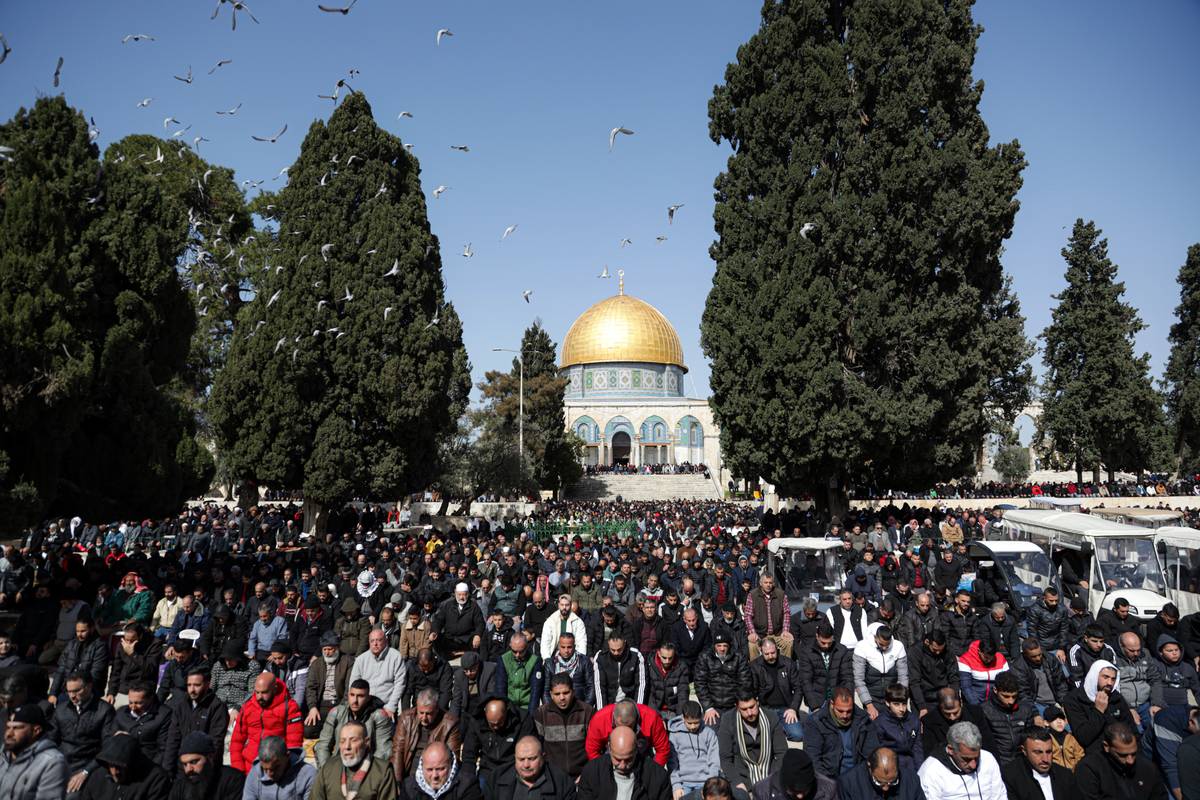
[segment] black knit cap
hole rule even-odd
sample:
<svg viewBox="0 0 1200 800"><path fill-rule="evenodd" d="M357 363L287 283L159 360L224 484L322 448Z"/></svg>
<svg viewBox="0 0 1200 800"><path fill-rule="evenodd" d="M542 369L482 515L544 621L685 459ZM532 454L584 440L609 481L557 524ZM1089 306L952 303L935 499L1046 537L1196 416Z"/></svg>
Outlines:
<svg viewBox="0 0 1200 800"><path fill-rule="evenodd" d="M803 792L805 796L811 796L815 791L817 782L815 770L810 756L801 749L789 749L784 756L781 771L781 785L784 790L795 793Z"/></svg>

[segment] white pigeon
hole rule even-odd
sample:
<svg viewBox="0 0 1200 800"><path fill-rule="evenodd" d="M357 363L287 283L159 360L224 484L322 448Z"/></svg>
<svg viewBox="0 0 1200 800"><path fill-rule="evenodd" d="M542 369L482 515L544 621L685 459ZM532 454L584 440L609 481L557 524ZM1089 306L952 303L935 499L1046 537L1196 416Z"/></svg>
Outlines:
<svg viewBox="0 0 1200 800"><path fill-rule="evenodd" d="M442 28L437 31L436 36L436 43L439 47L443 37L448 36L454 36L453 32L446 28Z"/></svg>
<svg viewBox="0 0 1200 800"><path fill-rule="evenodd" d="M522 292L522 296L526 303L530 303L531 301L530 299L533 293L533 290L525 290Z"/></svg>
<svg viewBox="0 0 1200 800"><path fill-rule="evenodd" d="M342 302L348 302L353 301L354 297L350 290L348 286L346 288L345 295L342 299Z"/></svg>
<svg viewBox="0 0 1200 800"><path fill-rule="evenodd" d="M382 277L393 277L399 274L400 270L399 269L398 257L394 262L394 263L390 270L384 273Z"/></svg>
<svg viewBox="0 0 1200 800"><path fill-rule="evenodd" d="M450 187L443 185L439 185L434 189L433 194L435 199L440 199L441 194L448 190Z"/></svg>
<svg viewBox="0 0 1200 800"><path fill-rule="evenodd" d="M466 258L471 258L474 254L471 243L467 243L465 246L461 255Z"/></svg>
<svg viewBox="0 0 1200 800"><path fill-rule="evenodd" d="M153 98L147 96L137 103L137 108L144 108L149 107L151 103Z"/></svg>
<svg viewBox="0 0 1200 800"><path fill-rule="evenodd" d="M220 110L216 111L216 115L229 116L234 116L239 111L243 104L239 102L236 106L230 109L226 110Z"/></svg>
<svg viewBox="0 0 1200 800"><path fill-rule="evenodd" d="M612 129L609 136L609 150L612 151L615 144L616 137L620 134L623 135L634 135L634 131L624 127L619 126Z"/></svg>
<svg viewBox="0 0 1200 800"><path fill-rule="evenodd" d="M426 325L426 329L436 326L439 322L439 315L440 311L435 311L435 312L430 322Z"/></svg>
<svg viewBox="0 0 1200 800"><path fill-rule="evenodd" d="M660 244L668 239L668 237L664 235L659 235L655 237L656 242Z"/></svg>
<svg viewBox="0 0 1200 800"><path fill-rule="evenodd" d="M140 42L144 40L149 41L155 41L155 37L145 34L131 34L123 36L122 40L123 44L131 41Z"/></svg>
<svg viewBox="0 0 1200 800"><path fill-rule="evenodd" d="M667 210L668 216L668 223L671 224L673 223L673 218L676 211L685 205L681 203L679 204L675 204L669 205Z"/></svg>
<svg viewBox="0 0 1200 800"><path fill-rule="evenodd" d="M608 266L605 265L601 273L597 277L602 279L606 279L611 278Z"/></svg>
<svg viewBox="0 0 1200 800"><path fill-rule="evenodd" d="M815 229L815 223L811 222L805 222L800 229L799 234L802 238L807 239L809 233Z"/></svg>
<svg viewBox="0 0 1200 800"><path fill-rule="evenodd" d="M177 119L172 116L169 116L163 119L163 127L165 131L170 123L181 124L181 121Z"/></svg>
<svg viewBox="0 0 1200 800"><path fill-rule="evenodd" d="M507 227L504 231L501 238L502 242L505 239L516 230L518 226L515 224Z"/></svg>
<svg viewBox="0 0 1200 800"><path fill-rule="evenodd" d="M384 308L384 321L386 322L390 314L393 310L393 307L389 306Z"/></svg>
<svg viewBox="0 0 1200 800"><path fill-rule="evenodd" d="M328 302L329 301L325 299L320 299L317 304L317 310L319 313Z"/></svg>
<svg viewBox="0 0 1200 800"><path fill-rule="evenodd" d="M409 119L413 118L413 114L408 111L402 111L398 114L397 119Z"/></svg>
<svg viewBox="0 0 1200 800"><path fill-rule="evenodd" d="M632 240L628 238L622 238L620 241L620 247L624 248L628 245L632 244Z"/></svg>
<svg viewBox="0 0 1200 800"><path fill-rule="evenodd" d="M324 261L329 261L329 255L332 250L334 246L332 243L328 243L321 246L320 251Z"/></svg>
<svg viewBox="0 0 1200 800"><path fill-rule="evenodd" d="M286 337L281 337L277 342L274 349L274 353L278 353L279 351L286 342Z"/></svg>
<svg viewBox="0 0 1200 800"><path fill-rule="evenodd" d="M277 290L271 297L268 301L267 306L269 307L278 300L282 293L282 290Z"/></svg>

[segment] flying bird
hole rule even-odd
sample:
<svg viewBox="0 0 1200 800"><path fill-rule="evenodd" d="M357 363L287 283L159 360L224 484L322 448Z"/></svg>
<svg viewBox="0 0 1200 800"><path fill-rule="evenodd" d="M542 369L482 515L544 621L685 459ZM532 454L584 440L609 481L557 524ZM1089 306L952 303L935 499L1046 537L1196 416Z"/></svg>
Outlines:
<svg viewBox="0 0 1200 800"><path fill-rule="evenodd" d="M504 231L501 238L502 241L515 231L518 226L515 224L507 227Z"/></svg>
<svg viewBox="0 0 1200 800"><path fill-rule="evenodd" d="M190 64L187 70L186 77L182 76L174 75L173 77L178 80L187 84L193 84L193 77L192 68Z"/></svg>
<svg viewBox="0 0 1200 800"><path fill-rule="evenodd" d="M136 42L147 41L155 41L155 37L145 34L130 34L122 37L122 44L132 41Z"/></svg>
<svg viewBox="0 0 1200 800"><path fill-rule="evenodd" d="M655 237L656 243L660 244L668 239L668 237L664 235L659 235Z"/></svg>
<svg viewBox="0 0 1200 800"><path fill-rule="evenodd" d="M622 238L620 241L620 247L623 248L628 245L632 244L632 240L628 238Z"/></svg>
<svg viewBox="0 0 1200 800"><path fill-rule="evenodd" d="M274 353L278 353L279 351L286 342L286 337L281 337L277 342L274 349Z"/></svg>
<svg viewBox="0 0 1200 800"><path fill-rule="evenodd" d="M533 293L533 290L525 290L521 293L523 298L527 304L531 302L530 299Z"/></svg>
<svg viewBox="0 0 1200 800"><path fill-rule="evenodd" d="M167 129L170 123L181 124L181 121L176 118L169 116L164 118L163 122L163 126L164 130Z"/></svg>
<svg viewBox="0 0 1200 800"><path fill-rule="evenodd" d="M677 204L669 205L667 210L668 216L668 223L671 224L673 223L673 218L676 211L685 205L681 203Z"/></svg>
<svg viewBox="0 0 1200 800"><path fill-rule="evenodd" d="M332 243L326 243L321 246L320 251L324 261L328 262L330 252L333 250L334 246Z"/></svg>
<svg viewBox="0 0 1200 800"><path fill-rule="evenodd" d="M319 10L329 13L341 13L343 16L348 15L357 2L357 0L351 0L348 6L336 7L322 5L318 5Z"/></svg>
<svg viewBox="0 0 1200 800"><path fill-rule="evenodd" d="M439 47L443 37L448 36L454 36L453 32L446 28L442 28L437 31L436 36L436 43Z"/></svg>
<svg viewBox="0 0 1200 800"><path fill-rule="evenodd" d="M439 185L434 189L433 194L435 199L440 199L441 194L448 190L450 187L443 185Z"/></svg>
<svg viewBox="0 0 1200 800"><path fill-rule="evenodd" d="M635 131L622 127L615 127L610 131L609 140L609 150L612 151L615 144L616 137L620 134L627 135L634 135Z"/></svg>
<svg viewBox="0 0 1200 800"><path fill-rule="evenodd" d="M257 25L260 21L254 16L246 4L238 0L219 0L210 19L216 19L222 5L228 2L232 7L232 18L231 29L236 31L237 19L237 11L244 11Z"/></svg>
<svg viewBox="0 0 1200 800"><path fill-rule="evenodd" d="M0 50L0 64L4 63L8 56L12 51L12 50L3 34L0 32L0 46L2 46L2 50Z"/></svg>
<svg viewBox="0 0 1200 800"><path fill-rule="evenodd" d="M384 321L386 322L389 315L392 311L393 307L389 306L384 308Z"/></svg>
<svg viewBox="0 0 1200 800"><path fill-rule="evenodd" d="M345 295L342 299L342 302L349 302L353 300L355 296L351 292L348 286L346 288Z"/></svg>
<svg viewBox="0 0 1200 800"><path fill-rule="evenodd" d="M261 137L252 135L252 139L262 142L275 143L286 131L288 126L285 124L280 131L273 136L267 137Z"/></svg>
<svg viewBox="0 0 1200 800"><path fill-rule="evenodd" d="M399 269L398 257L394 262L394 263L390 270L384 273L382 277L386 278L389 277L393 277L399 274L400 270Z"/></svg>
<svg viewBox="0 0 1200 800"><path fill-rule="evenodd" d="M802 226L798 234L803 238L807 240L809 233L813 231L816 227L815 223L811 222L805 222Z"/></svg>
<svg viewBox="0 0 1200 800"><path fill-rule="evenodd" d="M209 70L208 74L211 75L218 69L233 62L232 59L221 59Z"/></svg>
<svg viewBox="0 0 1200 800"><path fill-rule="evenodd" d="M64 57L58 56L56 68L53 77L53 86L57 88L60 84L61 73L64 62Z"/></svg>
<svg viewBox="0 0 1200 800"><path fill-rule="evenodd" d="M608 266L605 265L601 273L597 277L602 279L606 279L611 278Z"/></svg>
<svg viewBox="0 0 1200 800"><path fill-rule="evenodd" d="M470 151L469 146L465 145L451 145L450 149L466 153Z"/></svg>
<svg viewBox="0 0 1200 800"><path fill-rule="evenodd" d="M435 326L439 323L439 315L440 311L436 311L431 319L431 321L425 326L425 330Z"/></svg>
<svg viewBox="0 0 1200 800"><path fill-rule="evenodd" d="M269 307L278 300L282 293L281 289L275 292L268 301L267 306Z"/></svg>
<svg viewBox="0 0 1200 800"><path fill-rule="evenodd" d="M239 102L236 106L228 110L220 110L216 111L216 115L223 115L232 116L237 114L241 107L242 107L243 103Z"/></svg>
<svg viewBox="0 0 1200 800"><path fill-rule="evenodd" d="M413 118L413 114L408 111L402 111L398 114L397 119L405 119L405 118L409 119Z"/></svg>
<svg viewBox="0 0 1200 800"><path fill-rule="evenodd" d="M319 313L328 302L329 301L325 299L320 299L317 304L317 310Z"/></svg>
<svg viewBox="0 0 1200 800"><path fill-rule="evenodd" d="M137 103L137 108L144 108L149 107L151 103L153 98L147 96Z"/></svg>
<svg viewBox="0 0 1200 800"><path fill-rule="evenodd" d="M471 258L474 254L471 243L467 243L464 247L463 251L461 255L466 258Z"/></svg>

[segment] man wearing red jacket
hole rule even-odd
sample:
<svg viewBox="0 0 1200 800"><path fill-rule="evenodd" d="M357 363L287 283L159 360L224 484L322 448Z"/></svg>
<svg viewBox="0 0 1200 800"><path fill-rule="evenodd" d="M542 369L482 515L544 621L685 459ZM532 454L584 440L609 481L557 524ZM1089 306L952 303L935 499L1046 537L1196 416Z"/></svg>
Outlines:
<svg viewBox="0 0 1200 800"><path fill-rule="evenodd" d="M585 749L589 760L597 758L604 753L612 730L617 727L627 727L633 730L638 738L638 749L642 756L653 750L653 758L661 766L666 768L670 752L670 741L661 716L650 707L626 699L599 710L593 715L586 734Z"/></svg>
<svg viewBox="0 0 1200 800"><path fill-rule="evenodd" d="M303 722L299 706L288 694L284 683L269 673L264 672L255 680L254 697L248 700L239 711L231 737L230 750L230 765L244 773L248 773L257 758L260 740L274 735L283 738L289 750L299 751L303 745Z"/></svg>

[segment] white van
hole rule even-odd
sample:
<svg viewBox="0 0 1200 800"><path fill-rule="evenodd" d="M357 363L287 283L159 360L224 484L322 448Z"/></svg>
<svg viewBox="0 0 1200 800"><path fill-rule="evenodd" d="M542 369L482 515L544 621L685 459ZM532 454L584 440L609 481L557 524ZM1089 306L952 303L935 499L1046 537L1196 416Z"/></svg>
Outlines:
<svg viewBox="0 0 1200 800"><path fill-rule="evenodd" d="M1162 569L1154 543L1155 530L1115 522L1083 513L1040 510L1014 510L1005 513L1002 523L1009 539L1032 542L1042 547L1059 571L1065 562L1079 578L1088 582L1088 610L1095 616L1104 608L1110 608L1119 596L1129 601L1131 616L1144 620L1154 617L1167 602Z"/></svg>
<svg viewBox="0 0 1200 800"><path fill-rule="evenodd" d="M1200 530L1186 527L1169 526L1158 528L1154 533L1156 552L1164 568L1167 595L1178 608L1182 616L1200 611Z"/></svg>

